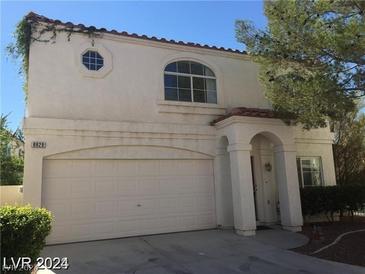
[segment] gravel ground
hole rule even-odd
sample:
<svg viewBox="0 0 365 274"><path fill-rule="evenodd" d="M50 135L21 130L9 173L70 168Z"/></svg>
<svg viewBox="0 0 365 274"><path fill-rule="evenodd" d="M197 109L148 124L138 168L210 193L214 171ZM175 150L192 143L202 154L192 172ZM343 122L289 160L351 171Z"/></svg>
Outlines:
<svg viewBox="0 0 365 274"><path fill-rule="evenodd" d="M362 229L365 229L365 217L358 217L353 221L349 218L343 218L340 222L330 223L325 223L307 224L303 227L303 231L301 232L311 239L307 245L292 250L304 254L313 256L324 259L361 266L365 266L365 232L360 232L344 236L337 244L326 249L316 254L310 254L320 248L331 243L341 234L345 232ZM320 232L321 233L313 233L315 225Z"/></svg>

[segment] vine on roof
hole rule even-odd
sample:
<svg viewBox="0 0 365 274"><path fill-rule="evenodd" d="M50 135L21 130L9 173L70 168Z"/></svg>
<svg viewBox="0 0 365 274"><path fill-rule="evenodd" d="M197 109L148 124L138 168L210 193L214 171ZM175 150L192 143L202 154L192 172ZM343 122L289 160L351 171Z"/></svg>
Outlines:
<svg viewBox="0 0 365 274"><path fill-rule="evenodd" d="M32 42L51 43L55 43L58 32L67 32L67 41L70 41L72 33L78 33L87 34L90 38L94 38L98 36L94 27L84 29L73 25L69 26L55 22L43 22L30 15L24 17L17 25L13 34L14 42L10 43L6 48L8 55L15 59L21 61L21 66L19 70L19 74L23 75L24 78L23 89L25 93L25 99L27 99L28 80L29 62L29 56L30 46Z"/></svg>

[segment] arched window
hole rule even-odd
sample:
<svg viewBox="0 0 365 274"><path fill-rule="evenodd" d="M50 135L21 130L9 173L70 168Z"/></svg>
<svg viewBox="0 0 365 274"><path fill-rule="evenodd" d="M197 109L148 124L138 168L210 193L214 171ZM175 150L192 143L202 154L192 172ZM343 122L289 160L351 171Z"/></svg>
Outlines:
<svg viewBox="0 0 365 274"><path fill-rule="evenodd" d="M191 61L177 61L167 65L164 72L165 100L207 103L217 103L216 78L212 70L205 66L199 63Z"/></svg>

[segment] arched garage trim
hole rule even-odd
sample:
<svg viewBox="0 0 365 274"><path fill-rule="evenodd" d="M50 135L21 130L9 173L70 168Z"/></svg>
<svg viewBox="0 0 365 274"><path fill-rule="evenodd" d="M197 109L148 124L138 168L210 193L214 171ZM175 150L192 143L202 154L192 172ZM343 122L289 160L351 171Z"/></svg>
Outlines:
<svg viewBox="0 0 365 274"><path fill-rule="evenodd" d="M213 155L178 147L154 145L114 145L112 146L107 146L93 147L63 152L50 155L45 157L45 159L212 159Z"/></svg>

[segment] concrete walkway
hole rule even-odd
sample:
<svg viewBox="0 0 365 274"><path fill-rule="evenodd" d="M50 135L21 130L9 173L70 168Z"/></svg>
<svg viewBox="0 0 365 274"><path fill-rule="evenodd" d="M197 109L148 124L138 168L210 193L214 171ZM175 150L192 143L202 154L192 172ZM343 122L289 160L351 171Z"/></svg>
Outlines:
<svg viewBox="0 0 365 274"><path fill-rule="evenodd" d="M142 273L163 274L167 273L186 274L194 273L205 274L255 273L260 274L290 274L294 273L307 274L313 273L324 274L350 274L365 273L365 268L327 261L299 254L285 249L299 246L306 243L307 239L303 235L279 230L267 230L259 231L255 237L244 237L236 235L231 231L208 230L203 231L178 233L110 240L50 246L44 249L42 256L59 257L68 257L70 262L70 270L53 272L58 273L86 273L91 274L96 273L100 274L109 273Z"/></svg>

